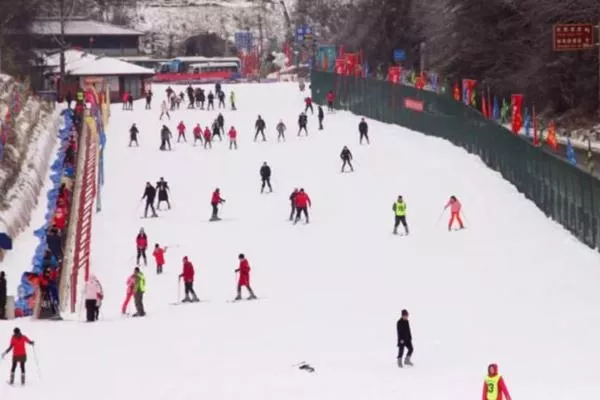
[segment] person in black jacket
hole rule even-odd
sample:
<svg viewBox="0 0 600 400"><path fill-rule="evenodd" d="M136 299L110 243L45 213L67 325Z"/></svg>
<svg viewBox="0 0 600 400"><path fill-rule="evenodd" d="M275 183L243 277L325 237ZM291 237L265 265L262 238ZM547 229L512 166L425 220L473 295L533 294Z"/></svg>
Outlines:
<svg viewBox="0 0 600 400"><path fill-rule="evenodd" d="M294 190L289 197L289 198L291 205L291 210L289 220L292 221L293 221L296 213L295 200L297 194L298 194L299 191L296 187Z"/></svg>
<svg viewBox="0 0 600 400"><path fill-rule="evenodd" d="M255 126L256 131L254 139L255 143L257 141L259 133L263 136L262 137L263 141L266 141L266 137L264 131L266 127L266 123L265 122L260 115L259 115L256 121Z"/></svg>
<svg viewBox="0 0 600 400"><path fill-rule="evenodd" d="M171 209L171 207L169 199L169 195L170 189L168 184L164 179L162 176L159 181L156 184L156 188L158 191L158 196L157 209L160 210L160 206L162 202L166 202L169 210Z"/></svg>
<svg viewBox="0 0 600 400"><path fill-rule="evenodd" d="M411 357L413 353L412 336L409 321L409 313L405 308L401 313L401 317L398 321L396 326L399 352L398 353L397 360L398 366L402 368L405 365L412 366ZM403 364L403 357L405 348L407 348L408 352Z"/></svg>
<svg viewBox="0 0 600 400"><path fill-rule="evenodd" d="M302 129L306 134L306 136L308 136L307 125L307 116L303 111L299 116L298 120L299 130L297 136L300 136Z"/></svg>
<svg viewBox="0 0 600 400"><path fill-rule="evenodd" d="M360 133L359 143L362 144L363 138L366 139L368 145L370 142L369 143L368 130L368 126L364 118L361 118L361 122L359 124L359 135Z"/></svg>
<svg viewBox="0 0 600 400"><path fill-rule="evenodd" d="M149 110L151 109L151 105L153 94L154 93L150 90L148 90L145 95L146 105L145 104L145 109Z"/></svg>
<svg viewBox="0 0 600 400"><path fill-rule="evenodd" d="M262 182L261 191L261 193L263 193L266 185L269 189L269 192L273 192L272 187L270 181L271 174L271 170L267 163L265 161L260 169L260 174Z"/></svg>
<svg viewBox="0 0 600 400"><path fill-rule="evenodd" d="M220 112L217 117L217 122L221 133L224 134L225 134L224 127L224 118L222 114Z"/></svg>
<svg viewBox="0 0 600 400"><path fill-rule="evenodd" d="M323 129L324 112L321 106L319 104L318 109L318 116L319 126L319 130L323 130Z"/></svg>
<svg viewBox="0 0 600 400"><path fill-rule="evenodd" d="M207 97L208 101L207 110L213 109L214 111L214 97L215 97L212 91L210 91Z"/></svg>
<svg viewBox="0 0 600 400"><path fill-rule="evenodd" d="M46 243L50 251L56 258L59 262L63 259L62 244L62 240L58 233L57 228L51 228L48 232L46 239Z"/></svg>
<svg viewBox="0 0 600 400"><path fill-rule="evenodd" d="M347 164L348 165L353 173L354 170L351 161L353 158L352 154L348 148L347 146L344 146L340 154L340 158L342 159L343 163L341 170L341 172L345 172L345 168Z"/></svg>
<svg viewBox="0 0 600 400"><path fill-rule="evenodd" d="M6 319L5 308L6 308L7 294L7 284L4 271L0 271L0 320Z"/></svg>
<svg viewBox="0 0 600 400"><path fill-rule="evenodd" d="M139 147L137 136L139 133L139 131L135 123L133 123L129 131L130 133L130 139L129 146L130 148L135 141L136 147Z"/></svg>
<svg viewBox="0 0 600 400"><path fill-rule="evenodd" d="M144 215L144 218L147 218L148 209L150 208L152 211L152 217L156 217L158 216L154 207L154 201L156 194L156 189L152 186L150 182L147 182L146 185L144 193L142 197L142 201L145 197L146 203Z"/></svg>

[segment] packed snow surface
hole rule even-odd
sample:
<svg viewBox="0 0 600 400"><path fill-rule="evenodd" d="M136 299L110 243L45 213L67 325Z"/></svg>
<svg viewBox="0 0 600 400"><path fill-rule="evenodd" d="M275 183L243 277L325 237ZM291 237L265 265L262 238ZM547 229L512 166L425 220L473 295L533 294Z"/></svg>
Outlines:
<svg viewBox="0 0 600 400"><path fill-rule="evenodd" d="M40 376L30 352L30 385L24 389L1 388L1 399L35 400L43 398L67 400L154 399L298 399L323 400L472 399L480 397L487 364L497 362L514 399L564 400L594 398L600 389L596 366L600 353L600 276L599 257L550 220L497 173L487 169L479 159L444 141L391 125L369 121L372 145L358 146L358 116L343 112L325 115L325 131L317 131L316 116L309 115L309 137L296 137L296 121L305 97L294 84L225 86L225 92L235 89L239 111L224 111L227 128L233 124L239 131L239 151L229 151L224 141L208 151L190 144L192 125L209 125L218 112L179 109L167 123L176 137L176 126L182 119L188 127L188 144L175 144L172 152L160 152L158 114L165 87L156 86L152 112L137 101L133 112L114 105L106 152L106 177L102 212L94 217L93 271L104 284L106 298L99 323L85 324L82 313L63 323L17 322L36 343ZM146 319L130 319L119 316L127 278L134 266L135 234L143 225L151 244L169 245L164 275L154 275L152 259L147 268ZM140 199L146 181L155 182L162 176L171 185L173 210L161 212L159 219L141 219ZM416 367L399 370L396 365L395 323L404 307L411 312ZM178 294L177 278L184 255L189 257L196 267L196 290L204 303L171 307ZM237 253L245 253L252 268L252 285L260 301L229 303L235 294ZM290 225L288 196L294 187L303 187L312 198L311 224ZM437 221L450 194L462 200L467 230L447 232L447 213ZM393 202L400 193L406 199L410 237L392 236ZM223 221L209 224L211 191L218 186L227 202L222 210ZM272 166L274 193L260 195L258 170L264 160ZM356 172L341 174L339 152L347 144L355 157ZM267 122L268 142L252 143L254 120L260 113ZM140 130L140 148L128 148L128 129L136 121ZM274 128L280 117L288 124L287 143L277 143ZM1 324L0 339L8 341L13 324ZM311 374L292 366L304 360L317 370ZM6 360L1 372L9 374Z"/></svg>

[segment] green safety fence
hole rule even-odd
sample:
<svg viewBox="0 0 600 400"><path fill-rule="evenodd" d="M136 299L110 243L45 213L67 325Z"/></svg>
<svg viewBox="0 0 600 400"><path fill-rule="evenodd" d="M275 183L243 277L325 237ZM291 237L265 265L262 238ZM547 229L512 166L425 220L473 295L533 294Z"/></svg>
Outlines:
<svg viewBox="0 0 600 400"><path fill-rule="evenodd" d="M488 167L499 172L548 216L561 224L581 241L592 248L600 249L600 238L598 234L600 227L600 181L585 171L555 156L543 148L536 147L528 141L487 119L478 111L455 100L449 95L436 93L407 86L371 79L343 76L327 72L311 71L311 90L314 101L323 105L328 90L333 90L336 95L335 107L387 123L394 123L425 134L442 138L479 156Z"/></svg>

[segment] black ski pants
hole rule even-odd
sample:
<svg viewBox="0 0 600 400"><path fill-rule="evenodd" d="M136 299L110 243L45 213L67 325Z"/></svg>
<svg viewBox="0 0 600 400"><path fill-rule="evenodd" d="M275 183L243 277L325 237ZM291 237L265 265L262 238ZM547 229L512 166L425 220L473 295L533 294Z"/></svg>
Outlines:
<svg viewBox="0 0 600 400"><path fill-rule="evenodd" d="M294 218L295 212L296 214L296 209L295 205L293 201L291 201L291 210L289 219L291 222Z"/></svg>
<svg viewBox="0 0 600 400"><path fill-rule="evenodd" d="M214 99L213 101L209 100L208 103L207 110L213 109L214 111Z"/></svg>
<svg viewBox="0 0 600 400"><path fill-rule="evenodd" d="M262 177L262 179L261 194L264 190L266 185L267 187L268 185L269 191L273 192L272 191L272 187L270 181L270 177Z"/></svg>
<svg viewBox="0 0 600 400"><path fill-rule="evenodd" d="M146 219L148 212L149 208L151 209L152 213L153 216L157 216L156 211L153 204L153 198L150 202L150 200L147 200L145 208L144 216Z"/></svg>
<svg viewBox="0 0 600 400"><path fill-rule="evenodd" d="M146 249L147 248L137 248L137 251L136 262L139 266L140 259L143 258L145 266L147 264Z"/></svg>
<svg viewBox="0 0 600 400"><path fill-rule="evenodd" d="M230 150L232 149L236 149L237 151L237 140L233 139L231 139L229 144L229 148Z"/></svg>
<svg viewBox="0 0 600 400"><path fill-rule="evenodd" d="M307 137L308 135L307 126L305 125L301 125L300 127L299 125L298 136L300 136L302 130L304 130L304 131Z"/></svg>
<svg viewBox="0 0 600 400"><path fill-rule="evenodd" d="M97 300L93 299L86 299L85 301L86 315L86 321L89 322L94 322L96 319L97 311L96 313L97 305Z"/></svg>
<svg viewBox="0 0 600 400"><path fill-rule="evenodd" d="M282 139L285 141L285 132L283 131L278 131L278 135L277 139L278 141Z"/></svg>
<svg viewBox="0 0 600 400"><path fill-rule="evenodd" d="M184 282L184 284L185 298L189 298L191 294L192 298L197 298L197 296L194 290L193 286L193 282Z"/></svg>
<svg viewBox="0 0 600 400"><path fill-rule="evenodd" d="M319 130L323 130L323 118L319 118Z"/></svg>
<svg viewBox="0 0 600 400"><path fill-rule="evenodd" d="M145 316L145 313L143 301L143 297L144 293L142 292L135 292L134 297L134 303L136 310L136 314L139 316Z"/></svg>
<svg viewBox="0 0 600 400"><path fill-rule="evenodd" d="M302 214L304 215L307 223L309 222L309 216L308 212L307 207L299 207L301 208L296 208L296 217L295 222L298 222L301 218Z"/></svg>
<svg viewBox="0 0 600 400"><path fill-rule="evenodd" d="M13 356L12 361L11 370L11 374L14 374L18 365L20 368L21 374L24 375L25 373L26 356Z"/></svg>
<svg viewBox="0 0 600 400"><path fill-rule="evenodd" d="M218 204L211 204L212 208L212 218L216 218L218 215Z"/></svg>
<svg viewBox="0 0 600 400"><path fill-rule="evenodd" d="M305 114L310 108L311 114L314 114L314 110L312 104L306 104L305 111L304 110Z"/></svg>
<svg viewBox="0 0 600 400"><path fill-rule="evenodd" d="M264 132L264 128L257 128L256 131L254 139L255 142L258 138L258 135L261 134L262 136L263 141L266 141L266 137Z"/></svg>
<svg viewBox="0 0 600 400"><path fill-rule="evenodd" d="M369 142L369 138L367 133L360 133L359 143L360 143L361 145L364 138L367 142L367 144L371 143Z"/></svg>
<svg viewBox="0 0 600 400"><path fill-rule="evenodd" d="M398 344L399 351L398 352L398 357L396 358L400 359L403 357L405 348L408 350L407 355L407 357L411 357L413 353L414 349L412 343L412 341L405 341L402 343Z"/></svg>
<svg viewBox="0 0 600 400"><path fill-rule="evenodd" d="M345 170L346 165L348 165L352 171L354 170L350 159L343 159L343 164L341 170L343 173Z"/></svg>
<svg viewBox="0 0 600 400"><path fill-rule="evenodd" d="M2 296L1 298L0 296L0 320L6 319L5 312L6 314L6 296Z"/></svg>
<svg viewBox="0 0 600 400"><path fill-rule="evenodd" d="M397 228L398 228L401 223L408 234L408 228L406 220L406 216L395 216L394 232L397 232Z"/></svg>

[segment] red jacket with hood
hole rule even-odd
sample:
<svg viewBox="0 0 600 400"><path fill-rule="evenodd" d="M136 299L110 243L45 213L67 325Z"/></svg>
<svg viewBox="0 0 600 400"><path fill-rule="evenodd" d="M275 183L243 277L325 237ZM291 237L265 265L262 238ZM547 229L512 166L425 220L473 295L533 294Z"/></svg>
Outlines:
<svg viewBox="0 0 600 400"><path fill-rule="evenodd" d="M183 257L183 269L181 274L180 275L186 283L192 283L194 280L195 271L193 266L191 262L189 261L187 257Z"/></svg>

